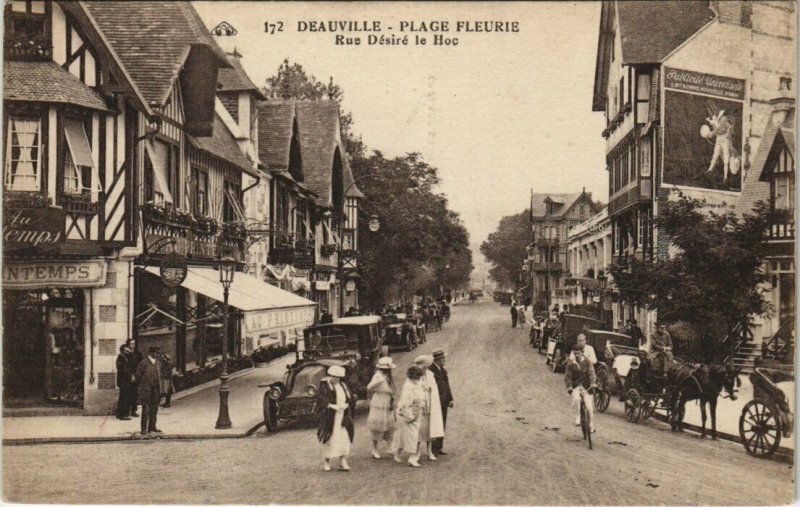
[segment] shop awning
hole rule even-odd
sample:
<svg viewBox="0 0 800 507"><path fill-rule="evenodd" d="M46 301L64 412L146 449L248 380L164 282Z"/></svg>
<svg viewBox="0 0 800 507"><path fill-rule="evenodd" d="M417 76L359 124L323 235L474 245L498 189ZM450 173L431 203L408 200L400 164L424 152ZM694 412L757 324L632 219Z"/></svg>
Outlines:
<svg viewBox="0 0 800 507"><path fill-rule="evenodd" d="M313 324L315 302L276 287L243 273L237 273L229 290L229 305L245 312L244 321L246 331L249 336L265 336L278 330L293 331ZM224 291L219 278L219 271L209 268L190 267L182 286L188 289L220 302L224 300ZM156 276L160 276L160 267L146 267L147 271Z"/></svg>
<svg viewBox="0 0 800 507"><path fill-rule="evenodd" d="M314 306L315 302L283 290L243 273L237 273L229 290L229 304L243 311L267 310L283 308ZM224 297L223 288L219 280L219 271L209 268L190 267L182 286L188 289L202 294L217 301L223 301ZM146 267L147 271L160 277L160 269L156 267Z"/></svg>

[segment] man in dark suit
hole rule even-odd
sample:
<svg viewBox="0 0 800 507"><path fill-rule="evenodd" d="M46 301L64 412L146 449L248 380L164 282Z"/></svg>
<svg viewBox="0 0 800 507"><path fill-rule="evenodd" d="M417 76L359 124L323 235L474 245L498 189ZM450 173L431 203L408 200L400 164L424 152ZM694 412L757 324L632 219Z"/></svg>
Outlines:
<svg viewBox="0 0 800 507"><path fill-rule="evenodd" d="M150 346L148 356L138 365L135 376L138 382L138 403L142 405L141 424L141 430L142 436L151 433L161 433L161 430L157 429L157 416L161 395L160 385L161 377L161 365L159 359L160 347Z"/></svg>
<svg viewBox="0 0 800 507"><path fill-rule="evenodd" d="M513 299L512 301L510 310L512 322L512 328L515 328L517 323L518 314L517 313L516 303Z"/></svg>
<svg viewBox="0 0 800 507"><path fill-rule="evenodd" d="M436 381L439 395L442 413L443 425L446 429L446 424L448 408L453 408L453 398L449 383L448 374L445 368L446 354L443 350L438 349L433 352L434 363L428 368L433 374ZM432 444L432 449L435 455L444 455L448 454L443 450L443 437L433 439Z"/></svg>
<svg viewBox="0 0 800 507"><path fill-rule="evenodd" d="M333 315L329 313L328 313L327 309L323 308L322 311L320 319L320 323L323 324L328 324L333 322Z"/></svg>
<svg viewBox="0 0 800 507"><path fill-rule="evenodd" d="M130 420L130 411L132 402L135 402L135 392L132 388L134 385L134 370L130 362L131 351L127 344L120 345L120 353L116 359L116 369L117 373L116 380L117 386L119 390L119 396L117 406L116 417L121 420Z"/></svg>
<svg viewBox="0 0 800 507"><path fill-rule="evenodd" d="M134 373L143 359L142 353L136 346L136 340L132 338L127 341L127 345L131 352L128 356L129 364L129 370ZM137 399L138 381L134 380L130 387L131 391L131 395L129 396L130 408L130 413L131 417L138 417L137 407L138 407Z"/></svg>

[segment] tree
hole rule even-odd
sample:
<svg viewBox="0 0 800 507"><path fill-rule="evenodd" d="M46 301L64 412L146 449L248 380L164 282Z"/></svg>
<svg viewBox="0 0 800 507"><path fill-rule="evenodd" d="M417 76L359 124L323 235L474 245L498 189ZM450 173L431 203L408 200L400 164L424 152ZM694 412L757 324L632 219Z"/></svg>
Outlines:
<svg viewBox="0 0 800 507"><path fill-rule="evenodd" d="M770 223L780 212L772 212L768 204L758 203L751 213L739 218L732 212L719 214L702 212L704 202L681 195L678 200L665 202L655 224L660 234L665 234L678 253L668 258L649 263L632 259L621 265L611 265L610 270L621 297L626 301L644 308L657 310L659 321L667 324L681 322L688 323L708 346L718 348L721 341L738 325L746 324L753 315L765 315L771 313L771 306L765 297L767 276L761 268L768 252L765 238ZM720 357L726 351L718 350L705 350L706 357Z"/></svg>
<svg viewBox="0 0 800 507"><path fill-rule="evenodd" d="M526 257L526 249L531 241L529 209L520 213L502 218L496 231L490 234L487 240L481 244L480 251L492 265L489 272L491 278L502 287L513 287L516 283L519 271Z"/></svg>

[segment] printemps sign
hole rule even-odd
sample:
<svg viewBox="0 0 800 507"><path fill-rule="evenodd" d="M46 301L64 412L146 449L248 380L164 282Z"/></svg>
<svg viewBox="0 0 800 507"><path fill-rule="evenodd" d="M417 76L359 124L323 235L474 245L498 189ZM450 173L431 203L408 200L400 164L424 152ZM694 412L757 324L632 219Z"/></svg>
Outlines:
<svg viewBox="0 0 800 507"><path fill-rule="evenodd" d="M52 249L57 247L64 242L65 210L58 208L34 208L26 209L19 209L5 210L3 224L3 247L5 252L34 248L42 250Z"/></svg>

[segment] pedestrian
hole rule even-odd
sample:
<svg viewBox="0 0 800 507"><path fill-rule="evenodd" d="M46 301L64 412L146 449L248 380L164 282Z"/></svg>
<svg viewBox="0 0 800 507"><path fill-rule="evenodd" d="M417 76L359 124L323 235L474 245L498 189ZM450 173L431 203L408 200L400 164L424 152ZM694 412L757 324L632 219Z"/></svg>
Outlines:
<svg viewBox="0 0 800 507"><path fill-rule="evenodd" d="M160 391L165 400L162 406L165 408L171 407L171 397L174 392L173 374L174 364L171 358L168 354L164 353L159 356L161 370Z"/></svg>
<svg viewBox="0 0 800 507"><path fill-rule="evenodd" d="M370 408L367 420L367 426L372 435L372 455L376 460L381 458L378 449L379 443L385 439L391 446L396 425L394 410L394 401L395 387L391 371L396 367L391 357L381 357L377 363L375 372L367 387L367 391L371 396L369 404Z"/></svg>
<svg viewBox="0 0 800 507"><path fill-rule="evenodd" d="M520 305L517 310L518 322L520 327L524 328L526 323L526 318L525 309L524 305Z"/></svg>
<svg viewBox="0 0 800 507"><path fill-rule="evenodd" d="M433 374L437 386L442 416L442 429L446 431L446 424L448 409L453 407L453 397L449 382L448 373L445 368L446 358L447 354L441 349L438 349L433 352L434 363L428 368ZM432 439L432 450L435 455L444 455L448 454L443 450L444 435L443 436Z"/></svg>
<svg viewBox="0 0 800 507"><path fill-rule="evenodd" d="M138 403L142 405L141 424L141 434L144 435L151 433L161 433L161 430L157 428L157 416L160 400L160 395L161 367L159 359L160 347L153 346L149 347L148 356L138 365L135 376L138 383Z"/></svg>
<svg viewBox="0 0 800 507"><path fill-rule="evenodd" d="M116 378L119 395L117 404L116 417L121 420L130 420L131 406L133 397L135 403L135 391L132 391L132 387L135 386L135 371L131 366L131 362L130 357L132 352L126 343L120 346L120 353L116 359L116 369L117 373Z"/></svg>
<svg viewBox="0 0 800 507"><path fill-rule="evenodd" d="M143 354L137 347L137 343L135 339L132 338L127 341L128 348L131 350L131 354L128 356L129 360L129 370L135 373L139 365L143 359ZM130 413L131 417L139 417L137 398L138 386L139 384L137 378L130 387L131 391L131 394L129 398L130 402Z"/></svg>
<svg viewBox="0 0 800 507"><path fill-rule="evenodd" d="M433 355L422 355L417 357L414 361L415 365L423 369L424 374L421 381L425 393L427 410L423 410L420 425L419 437L421 450L431 461L437 459L432 449L433 439L444 437L444 426L437 383L433 373L428 369L433 363Z"/></svg>
<svg viewBox="0 0 800 507"><path fill-rule="evenodd" d="M512 324L512 328L515 328L517 324L517 309L513 301L512 300L511 309L510 309Z"/></svg>
<svg viewBox="0 0 800 507"><path fill-rule="evenodd" d="M356 399L343 379L346 373L344 367L337 365L331 365L327 371L328 376L322 379L318 394L319 405L321 412L317 434L324 460L324 471L331 471L331 459L340 459L340 471L350 471L347 460L354 435L354 426L352 416L354 412Z"/></svg>
<svg viewBox="0 0 800 507"><path fill-rule="evenodd" d="M328 309L324 308L323 307L320 319L320 323L323 324L329 324L333 322L333 318L332 314L328 313Z"/></svg>
<svg viewBox="0 0 800 507"><path fill-rule="evenodd" d="M407 371L407 379L403 386L398 402L396 411L398 424L392 447L392 453L395 461L402 462L400 455L404 452L409 453L408 464L412 467L420 467L419 460L420 456L419 441L420 420L423 410L427 410L426 403L426 395L420 380L424 375L423 369L413 364Z"/></svg>
<svg viewBox="0 0 800 507"><path fill-rule="evenodd" d="M645 338L643 333L641 329L638 325L636 319L628 319L628 325L627 334L632 337L639 347L645 346Z"/></svg>

